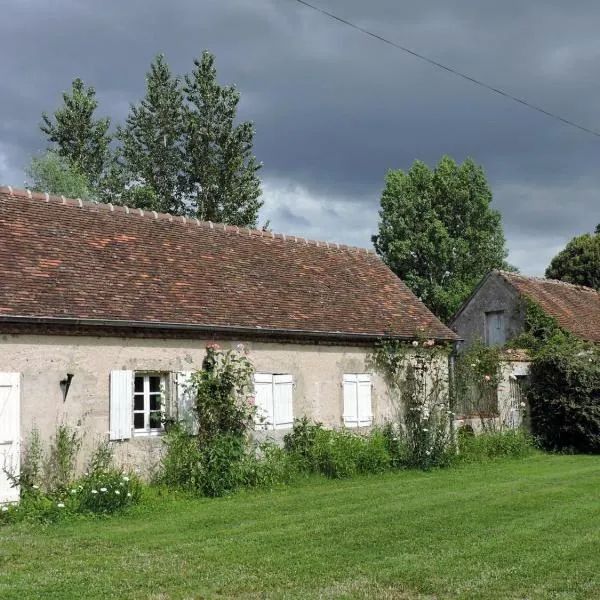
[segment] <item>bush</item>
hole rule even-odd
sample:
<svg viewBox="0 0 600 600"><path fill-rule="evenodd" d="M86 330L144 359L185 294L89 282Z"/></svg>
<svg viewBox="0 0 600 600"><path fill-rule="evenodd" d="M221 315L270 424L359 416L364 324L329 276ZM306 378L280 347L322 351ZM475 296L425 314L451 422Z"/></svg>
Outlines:
<svg viewBox="0 0 600 600"><path fill-rule="evenodd" d="M202 457L197 437L190 435L186 428L174 423L167 429L163 439L165 450L162 455L160 471L158 475L157 482L165 485L169 488L191 491L198 491L201 485L202 476L200 471L201 467Z"/></svg>
<svg viewBox="0 0 600 600"><path fill-rule="evenodd" d="M460 462L479 462L502 458L521 458L531 454L534 450L531 436L521 429L509 430L498 432L484 433L477 435L463 427L458 430L458 445L459 453L456 459Z"/></svg>
<svg viewBox="0 0 600 600"><path fill-rule="evenodd" d="M199 490L204 496L215 497L227 495L238 489L244 482L244 461L246 452L244 439L232 434L224 434L219 436L214 436L210 444L201 451L199 475Z"/></svg>
<svg viewBox="0 0 600 600"><path fill-rule="evenodd" d="M375 474L382 473L390 469L392 463L392 459L388 447L388 441L382 430L373 430L370 435L363 439L363 442L356 459L358 472L364 474Z"/></svg>
<svg viewBox="0 0 600 600"><path fill-rule="evenodd" d="M389 469L392 461L388 449L388 440L382 431L375 430L368 435L362 435L346 430L334 430L324 429L320 423L311 423L307 418L295 421L292 431L284 436L284 447L287 454L301 472L322 474L330 478L345 478L356 474L379 473Z"/></svg>
<svg viewBox="0 0 600 600"><path fill-rule="evenodd" d="M530 420L532 433L541 446L547 450L572 451L587 453L600 453L600 351L597 347L562 336L553 338L535 357L530 367L530 385L528 395L530 410Z"/></svg>
<svg viewBox="0 0 600 600"><path fill-rule="evenodd" d="M81 442L75 431L64 424L60 424L48 451L44 451L38 431L34 428L27 443L21 476L13 478L13 484L20 485L21 497L18 505L0 508L0 523L23 521L50 523L67 515L80 514L111 514L140 501L142 486L137 477L114 467L112 449L107 441L99 442L90 459L86 473L77 479L74 474L75 465Z"/></svg>

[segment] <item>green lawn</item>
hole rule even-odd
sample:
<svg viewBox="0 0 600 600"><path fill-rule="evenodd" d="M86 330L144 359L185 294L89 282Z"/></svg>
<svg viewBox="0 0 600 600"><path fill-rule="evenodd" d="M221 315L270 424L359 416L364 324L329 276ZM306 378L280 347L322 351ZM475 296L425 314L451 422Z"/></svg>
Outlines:
<svg viewBox="0 0 600 600"><path fill-rule="evenodd" d="M471 599L600 598L600 457L536 456L530 458L428 473L412 472L334 482L315 479L278 491L249 493L221 500L157 499L126 516L65 522L43 528L21 525L0 528L0 599L149 598L160 600L183 598L466 598Z"/></svg>

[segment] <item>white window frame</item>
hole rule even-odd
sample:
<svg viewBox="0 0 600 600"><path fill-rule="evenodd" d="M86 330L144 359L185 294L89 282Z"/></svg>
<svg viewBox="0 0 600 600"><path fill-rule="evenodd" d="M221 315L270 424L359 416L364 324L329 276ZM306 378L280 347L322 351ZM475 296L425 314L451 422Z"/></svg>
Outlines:
<svg viewBox="0 0 600 600"><path fill-rule="evenodd" d="M371 373L344 373L342 379L342 420L345 427L349 428L370 427L373 423L373 396L372 394L373 380ZM369 403L368 409L361 414L360 399L360 387L368 387L369 393L368 397ZM354 398L348 398L349 388L354 388L352 391ZM348 406L354 404L354 410L352 414L348 410Z"/></svg>
<svg viewBox="0 0 600 600"><path fill-rule="evenodd" d="M134 371L133 376L132 405L131 404L132 414L131 420L133 436L157 436L164 434L164 426L163 421L166 414L166 391L168 374L163 372L145 371ZM160 387L161 421L159 427L152 427L150 421L150 414L155 411L150 411L150 397L157 394L150 391L150 377L160 377ZM140 377L143 378L143 390L141 393L143 396L143 404L144 406L142 410L135 410L135 398L141 395L135 391L135 380ZM135 414L144 414L144 428L135 428Z"/></svg>
<svg viewBox="0 0 600 600"><path fill-rule="evenodd" d="M255 426L255 430L265 430L288 429L293 426L294 390L295 384L293 376L288 373L272 373L258 372L254 374L255 396L257 411ZM276 386L281 385L289 386L289 405L287 408L288 417L284 418L277 414L276 405ZM270 386L270 393L267 394L269 406L263 407L260 402L259 395L258 386Z"/></svg>

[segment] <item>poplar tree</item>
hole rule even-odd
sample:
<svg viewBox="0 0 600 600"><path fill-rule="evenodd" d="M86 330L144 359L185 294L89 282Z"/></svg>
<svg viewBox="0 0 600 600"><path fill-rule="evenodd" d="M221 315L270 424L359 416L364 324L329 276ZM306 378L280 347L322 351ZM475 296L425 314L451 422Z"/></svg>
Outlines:
<svg viewBox="0 0 600 600"><path fill-rule="evenodd" d="M89 186L94 188L98 185L110 159L110 146L111 138L108 132L110 125L110 119L106 118L97 119L94 115L98 105L95 97L96 93L93 87L86 87L83 81L77 77L72 83L71 93L63 92L63 106L57 109L51 118L47 113L42 113L42 121L40 128L51 144L50 149L66 160L70 169L86 177Z"/></svg>
<svg viewBox="0 0 600 600"><path fill-rule="evenodd" d="M505 262L507 254L500 213L491 207L492 195L483 170L470 159L459 165L450 157L444 156L433 170L421 161L415 161L408 173L398 169L388 172L381 200L379 231L373 239L376 250L387 264L428 307L436 315L443 321L449 320L478 283L493 268L515 269Z"/></svg>

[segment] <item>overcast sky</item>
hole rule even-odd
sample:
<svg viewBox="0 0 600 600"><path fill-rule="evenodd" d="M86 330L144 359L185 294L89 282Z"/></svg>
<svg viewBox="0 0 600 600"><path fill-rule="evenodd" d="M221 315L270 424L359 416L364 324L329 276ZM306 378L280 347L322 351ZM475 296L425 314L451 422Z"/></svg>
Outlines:
<svg viewBox="0 0 600 600"><path fill-rule="evenodd" d="M154 55L162 51L177 74L191 70L192 60L207 48L216 54L219 81L237 84L242 96L240 116L256 123L255 155L262 161L264 200L261 221L270 219L272 230L366 247L377 227L380 194L387 169L408 169L416 158L433 165L445 153L461 161L469 155L485 168L494 194L494 205L502 212L511 262L527 274L542 274L551 257L574 235L592 230L600 220L600 140L475 86L289 0L52 0L3 0L0 45L0 182L23 187L25 165L46 144L37 127L42 110L53 111L76 76L97 89L101 115L109 115L115 124L125 119L129 103L141 99L144 89L144 76ZM313 0L318 5L383 36L592 129L600 130L600 80L598 76L600 3L589 0L506 0L497 3L490 0Z"/></svg>

